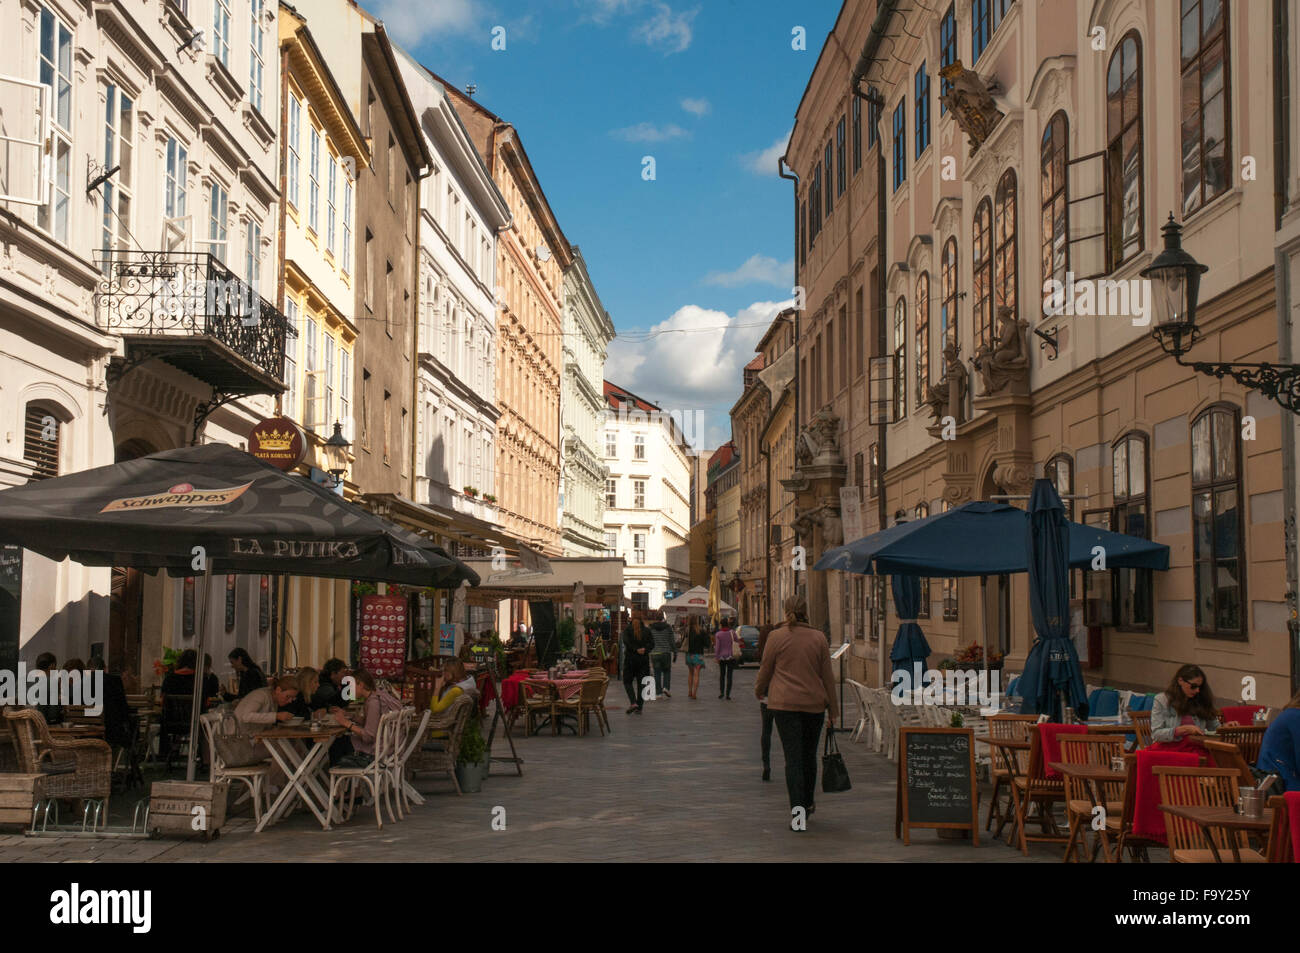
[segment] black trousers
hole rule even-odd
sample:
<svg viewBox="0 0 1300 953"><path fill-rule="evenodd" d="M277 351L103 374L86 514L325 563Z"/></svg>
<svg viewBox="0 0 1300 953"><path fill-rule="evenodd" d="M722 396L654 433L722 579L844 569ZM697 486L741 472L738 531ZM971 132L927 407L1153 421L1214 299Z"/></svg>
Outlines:
<svg viewBox="0 0 1300 953"><path fill-rule="evenodd" d="M791 808L800 807L810 810L815 804L818 750L825 712L811 713L795 711L775 710L773 715L784 753L787 789Z"/></svg>
<svg viewBox="0 0 1300 953"><path fill-rule="evenodd" d="M735 663L733 659L719 660L719 686L720 696L725 694L729 698L732 686Z"/></svg>
<svg viewBox="0 0 1300 953"><path fill-rule="evenodd" d="M643 707L642 690L642 679L650 675L649 665L642 667L637 665L625 664L624 671L624 684L630 703L637 707Z"/></svg>
<svg viewBox="0 0 1300 953"><path fill-rule="evenodd" d="M770 754L773 723L775 712L769 709L766 703L761 703L761 724L762 724L760 741L761 747L762 764L765 771L770 768Z"/></svg>

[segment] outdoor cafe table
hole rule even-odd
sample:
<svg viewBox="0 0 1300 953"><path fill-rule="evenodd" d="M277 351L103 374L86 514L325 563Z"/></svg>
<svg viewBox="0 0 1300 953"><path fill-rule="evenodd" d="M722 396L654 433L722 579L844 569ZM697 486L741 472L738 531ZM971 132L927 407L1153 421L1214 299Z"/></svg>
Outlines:
<svg viewBox="0 0 1300 953"><path fill-rule="evenodd" d="M1125 771L1116 771L1106 765L1051 762L1050 767L1064 775L1085 781L1092 808L1102 807L1104 819L1106 801L1102 787L1106 783L1125 783L1127 776ZM1110 860L1110 851L1106 841L1107 829L1103 826L1098 832L1098 836L1089 859L1094 860L1099 847L1104 847L1106 859Z"/></svg>
<svg viewBox="0 0 1300 953"><path fill-rule="evenodd" d="M1267 835L1272 823L1272 808L1265 808L1262 817L1257 818L1235 813L1234 808L1223 806L1173 805L1159 804L1160 810L1190 821L1198 826L1217 863L1225 863L1210 834L1211 828L1219 828L1231 832L1242 831ZM1232 853L1232 863L1242 863L1237 840L1234 836L1229 841Z"/></svg>
<svg viewBox="0 0 1300 953"><path fill-rule="evenodd" d="M581 674L568 674L551 679L544 673L536 673L525 681L546 686L551 692L554 699L560 701L568 701L579 694L587 677ZM557 725L564 727L562 719L564 713L560 713L557 717ZM572 730L577 734L577 729L575 725Z"/></svg>
<svg viewBox="0 0 1300 953"><path fill-rule="evenodd" d="M256 827L256 832L261 832L266 826L279 820L289 812L295 797L306 805L321 823L324 829L329 830L332 810L327 787L322 784L322 767L331 743L346 730L336 723L331 723L314 730L308 725L292 727L276 727L252 732L252 738L264 743L271 756L284 772L288 780L282 791Z"/></svg>

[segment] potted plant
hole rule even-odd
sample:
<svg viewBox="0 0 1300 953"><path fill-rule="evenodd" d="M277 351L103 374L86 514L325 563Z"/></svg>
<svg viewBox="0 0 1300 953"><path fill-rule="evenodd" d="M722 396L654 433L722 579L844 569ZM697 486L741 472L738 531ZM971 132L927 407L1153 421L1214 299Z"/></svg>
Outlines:
<svg viewBox="0 0 1300 953"><path fill-rule="evenodd" d="M172 672L182 653L181 650L172 648L167 646L163 646L163 651L162 658L154 660L153 665L155 676L162 677Z"/></svg>
<svg viewBox="0 0 1300 953"><path fill-rule="evenodd" d="M462 489L465 495L472 498L476 498L478 493L477 488L467 485Z"/></svg>
<svg viewBox="0 0 1300 953"><path fill-rule="evenodd" d="M556 629L557 643L562 653L572 652L574 646L576 630L576 624L573 618L566 617L558 622Z"/></svg>
<svg viewBox="0 0 1300 953"><path fill-rule="evenodd" d="M486 744L482 736L479 716L476 710L467 721L460 741L456 770L457 782L464 793L478 793L481 789L488 762Z"/></svg>
<svg viewBox="0 0 1300 953"><path fill-rule="evenodd" d="M498 498L493 494L484 494L483 498L485 502L492 504L496 503Z"/></svg>

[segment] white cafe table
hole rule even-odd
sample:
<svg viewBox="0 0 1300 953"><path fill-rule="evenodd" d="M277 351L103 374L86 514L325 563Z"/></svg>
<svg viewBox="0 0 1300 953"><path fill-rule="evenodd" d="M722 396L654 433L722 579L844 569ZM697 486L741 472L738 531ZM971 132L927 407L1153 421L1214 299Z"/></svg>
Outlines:
<svg viewBox="0 0 1300 953"><path fill-rule="evenodd" d="M296 798L308 807L327 831L330 827L331 809L324 769L329 747L347 729L332 722L314 730L309 725L269 728L252 732L253 739L264 743L271 757L282 769L288 780L275 801L256 827L258 833L287 815Z"/></svg>

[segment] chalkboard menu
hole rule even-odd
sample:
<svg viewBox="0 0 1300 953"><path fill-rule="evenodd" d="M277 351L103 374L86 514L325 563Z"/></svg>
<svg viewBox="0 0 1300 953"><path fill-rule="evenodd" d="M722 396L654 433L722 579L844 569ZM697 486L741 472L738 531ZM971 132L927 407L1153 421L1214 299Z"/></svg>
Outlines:
<svg viewBox="0 0 1300 953"><path fill-rule="evenodd" d="M975 771L973 730L966 728L913 727L900 729L896 823L896 837L901 836L906 844L910 844L910 828L971 829L973 844L978 845L978 797Z"/></svg>
<svg viewBox="0 0 1300 953"><path fill-rule="evenodd" d="M17 546L5 545L0 547L0 671L16 672L18 663L21 614L21 593L23 562L23 549Z"/></svg>

